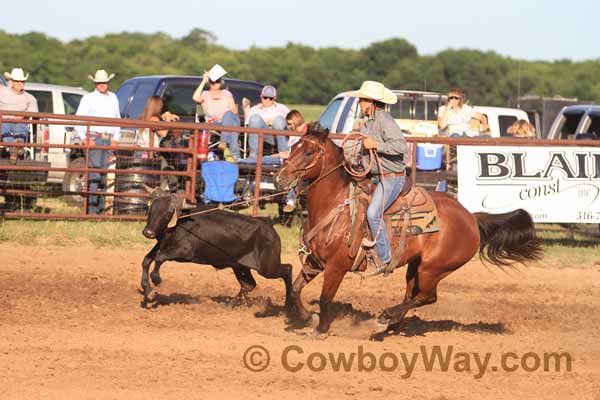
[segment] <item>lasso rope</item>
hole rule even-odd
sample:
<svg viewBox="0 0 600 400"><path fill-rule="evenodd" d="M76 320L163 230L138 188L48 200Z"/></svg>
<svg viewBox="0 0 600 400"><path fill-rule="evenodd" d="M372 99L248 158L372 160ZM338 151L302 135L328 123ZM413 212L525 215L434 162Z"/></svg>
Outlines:
<svg viewBox="0 0 600 400"><path fill-rule="evenodd" d="M381 209L380 222L376 233L373 239L376 242L380 234L385 210L385 193L384 176L379 155L377 153L374 149L369 149L369 165L365 170L361 172L354 169L350 163L344 164L344 167L350 175L361 178L370 174L373 167L374 160L377 162L379 177L382 187L383 192ZM362 141L366 136L359 133L350 133L343 139L342 148L345 156L345 145L348 140L352 140L363 143ZM357 150L359 146L358 143L352 146L351 157L358 156L358 152Z"/></svg>

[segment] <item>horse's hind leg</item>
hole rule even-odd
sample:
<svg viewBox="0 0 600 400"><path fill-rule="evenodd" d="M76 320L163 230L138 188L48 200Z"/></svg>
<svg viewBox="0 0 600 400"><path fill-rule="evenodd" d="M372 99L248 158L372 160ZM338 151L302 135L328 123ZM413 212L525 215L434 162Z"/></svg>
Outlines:
<svg viewBox="0 0 600 400"><path fill-rule="evenodd" d="M256 286L256 282L252 275L251 270L246 267L234 267L233 269L235 276L238 281L240 285L240 290L236 297L234 301L234 305L239 305L248 301L248 293L252 291Z"/></svg>
<svg viewBox="0 0 600 400"><path fill-rule="evenodd" d="M412 309L437 302L437 284L452 271L441 272L437 271L430 271L427 264L417 265L409 265L407 272L407 287L404 301L400 304L386 309L378 318L378 324L386 326L386 329L396 328L400 325L408 311Z"/></svg>
<svg viewBox="0 0 600 400"><path fill-rule="evenodd" d="M402 320L412 305L412 300L416 295L418 291L418 267L420 263L420 257L409 261L406 272L406 287L404 300L401 304L387 308L378 316L377 324L381 327L385 327L386 330L391 327L389 323L392 318Z"/></svg>

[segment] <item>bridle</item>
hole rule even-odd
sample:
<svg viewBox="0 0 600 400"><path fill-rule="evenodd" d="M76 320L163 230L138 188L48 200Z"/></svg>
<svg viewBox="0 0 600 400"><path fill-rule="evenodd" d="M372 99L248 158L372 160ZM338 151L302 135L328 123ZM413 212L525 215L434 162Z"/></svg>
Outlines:
<svg viewBox="0 0 600 400"><path fill-rule="evenodd" d="M318 147L319 151L319 157L314 157L308 165L304 167L300 167L292 160L288 159L285 163L284 169L288 167L288 166L292 166L293 170L289 173L294 173L298 171L303 171L302 177L309 170L316 166L319 161L321 161L321 170L318 176L320 176L324 168L324 160L325 150L321 144L315 142L315 141L304 138L302 138L302 142L307 142L314 146Z"/></svg>
<svg viewBox="0 0 600 400"><path fill-rule="evenodd" d="M314 167L320 162L321 164L321 168L318 177L303 189L300 193L304 192L310 187L326 177L345 163L343 161L339 163L333 168L324 174L325 164L325 149L322 144L320 144L312 140L306 138L302 138L302 141L307 142L314 146L318 147L319 151L319 157L314 157L309 164L304 167L300 167L292 160L288 159L285 164L284 168L291 166L293 169L288 173L292 174L298 171L302 171L304 172L294 179L287 187L288 190L295 189L299 181L306 173L308 171Z"/></svg>

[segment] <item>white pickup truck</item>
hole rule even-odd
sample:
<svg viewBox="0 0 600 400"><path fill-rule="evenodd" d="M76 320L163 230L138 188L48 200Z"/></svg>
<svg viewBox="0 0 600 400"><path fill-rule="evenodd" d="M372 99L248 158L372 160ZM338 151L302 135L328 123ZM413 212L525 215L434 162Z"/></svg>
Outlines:
<svg viewBox="0 0 600 400"><path fill-rule="evenodd" d="M407 135L430 137L438 135L437 119L439 107L445 102L447 96L434 92L428 92L393 90L398 98L398 103L385 108L391 113L395 120ZM322 128L337 133L347 133L358 129L359 117L358 98L348 96L348 92L342 92L333 97L319 119L319 123ZM477 131L481 134L497 137L508 136L507 129L520 118L529 121L526 111L513 108L474 106L475 110L485 115L488 121L487 127L473 124L472 129Z"/></svg>

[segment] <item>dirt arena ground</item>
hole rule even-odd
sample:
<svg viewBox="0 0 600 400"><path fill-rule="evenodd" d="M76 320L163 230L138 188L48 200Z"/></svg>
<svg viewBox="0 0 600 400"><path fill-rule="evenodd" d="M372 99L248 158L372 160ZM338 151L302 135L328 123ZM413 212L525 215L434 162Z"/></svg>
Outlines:
<svg viewBox="0 0 600 400"><path fill-rule="evenodd" d="M475 260L447 278L440 286L438 303L411 312L401 333L387 337L383 342L368 341L377 312L400 301L404 288L403 273L361 281L358 276L348 276L336 298L337 319L328 338L321 340L310 337L310 329L289 330L282 315L258 318L253 314L264 311L269 297L277 308L283 304L283 283L257 278L257 304L233 309L223 300L237 293L237 284L231 270L217 272L205 266L171 263L163 266L162 304L152 309L142 309L138 289L143 248L113 250L90 247L16 247L3 243L0 248L0 398L5 399L322 399L410 398L415 399L530 399L600 399L600 265L591 260L585 268L542 264L506 273ZM261 372L250 371L242 360L247 348L260 345L270 353L270 364ZM447 372L436 364L430 372L422 359L437 349L451 357ZM570 372L563 357L560 372L552 362L548 371L543 371L543 353L568 353L572 362ZM317 279L304 290L304 301L315 310L322 279ZM515 353L531 372L520 368L520 360L511 359L510 365L519 367L514 372L500 368L502 354ZM348 372L335 369L332 358L341 355L354 358ZM265 355L248 352L246 364L257 369L264 367ZM490 352L490 361L483 373L476 362ZM411 373L403 364L404 360L417 360ZM368 352L375 358L374 371L370 370ZM287 260L299 265L292 254ZM542 365L536 370L536 356Z"/></svg>

